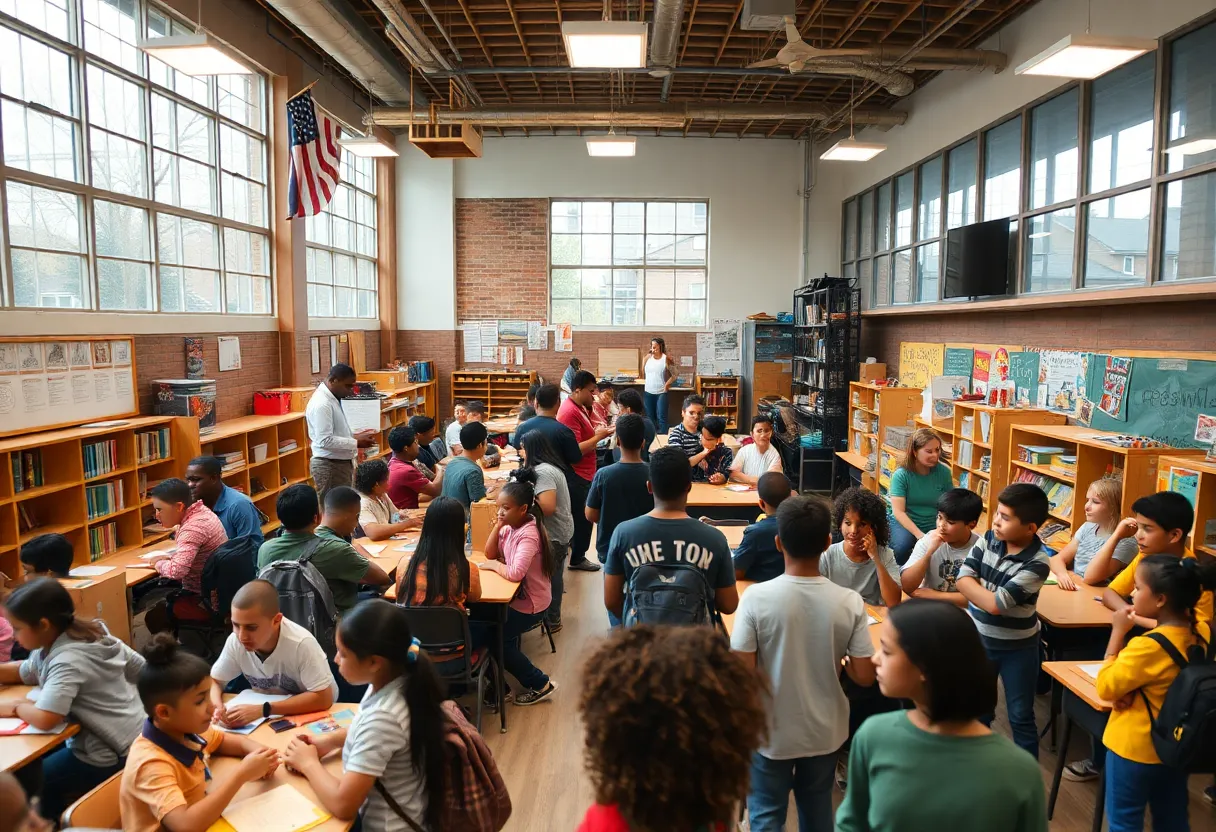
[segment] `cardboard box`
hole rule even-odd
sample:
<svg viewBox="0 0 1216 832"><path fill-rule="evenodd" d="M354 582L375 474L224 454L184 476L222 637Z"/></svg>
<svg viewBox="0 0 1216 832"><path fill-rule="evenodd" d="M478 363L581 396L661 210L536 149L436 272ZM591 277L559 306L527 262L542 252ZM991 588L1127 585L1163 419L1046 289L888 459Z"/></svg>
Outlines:
<svg viewBox="0 0 1216 832"><path fill-rule="evenodd" d="M885 363L863 363L859 365L859 381L866 382L873 382L887 377L887 368Z"/></svg>
<svg viewBox="0 0 1216 832"><path fill-rule="evenodd" d="M107 574L90 578L69 578L60 580L63 585L72 597L78 616L87 620L97 618L102 619L111 634L129 644L131 639L131 622L127 599L126 575L124 569L119 568Z"/></svg>
<svg viewBox="0 0 1216 832"><path fill-rule="evenodd" d="M497 504L492 500L487 499L472 504L470 508L471 540L473 551L484 552L485 544L495 520L495 516L497 512Z"/></svg>
<svg viewBox="0 0 1216 832"><path fill-rule="evenodd" d="M370 382L374 383L377 391L382 392L408 385L408 372L404 370L375 370L358 373L358 380L362 382Z"/></svg>
<svg viewBox="0 0 1216 832"><path fill-rule="evenodd" d="M311 396L315 391L315 386L308 386L306 387L288 387L272 388L262 392L268 394L286 393L289 398L289 406L287 412L304 412Z"/></svg>

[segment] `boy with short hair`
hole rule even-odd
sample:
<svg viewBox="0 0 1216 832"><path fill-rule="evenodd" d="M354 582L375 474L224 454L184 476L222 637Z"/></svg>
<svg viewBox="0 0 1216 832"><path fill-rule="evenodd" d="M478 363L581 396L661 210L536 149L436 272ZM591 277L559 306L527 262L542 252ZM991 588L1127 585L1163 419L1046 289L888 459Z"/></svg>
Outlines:
<svg viewBox="0 0 1216 832"><path fill-rule="evenodd" d="M473 421L464 425L460 432L461 453L448 463L442 486L442 495L458 500L464 508L468 520L471 503L481 500L487 495L480 461L484 455L488 436L485 426L478 422Z"/></svg>
<svg viewBox="0 0 1216 832"><path fill-rule="evenodd" d="M670 429L668 433L668 447L677 448L683 452L686 457L692 457L702 452L701 435L701 423L704 413L706 404L703 396L692 394L684 398L682 405L682 420L680 424Z"/></svg>
<svg viewBox="0 0 1216 832"><path fill-rule="evenodd" d="M1134 535L1140 552L1104 589L1102 600L1109 609L1118 612L1131 606L1126 599L1130 597L1135 587L1135 571L1145 556L1165 554L1180 558L1195 558L1194 553L1186 545L1186 539L1194 523L1194 512L1189 500L1181 494L1169 490L1141 497L1134 502L1132 508L1134 517L1122 519L1104 546L1113 547L1118 541ZM1197 621L1210 623L1213 616L1213 592L1204 590L1195 609ZM1137 615L1135 624L1147 630L1156 628L1157 621Z"/></svg>
<svg viewBox="0 0 1216 832"><path fill-rule="evenodd" d="M605 381L598 381L596 385L596 391L593 402L590 419L593 427L597 429L611 426L617 416L614 405L615 390L611 382Z"/></svg>
<svg viewBox="0 0 1216 832"><path fill-rule="evenodd" d="M657 434L657 431L654 424L646 414L641 394L635 388L625 388L617 396L617 403L620 415L632 413L638 415L643 419L644 431L644 439L641 451L641 458L643 462L649 462L650 448ZM622 457L618 448L614 453L614 459L618 460Z"/></svg>
<svg viewBox="0 0 1216 832"><path fill-rule="evenodd" d="M466 406L467 416L466 424L470 422L484 423L486 415L486 408L483 402L476 399L468 402ZM496 467L501 464L499 447L493 442L487 441L485 454L480 463L483 468Z"/></svg>
<svg viewBox="0 0 1216 832"><path fill-rule="evenodd" d="M937 526L917 542L908 560L900 569L901 584L904 592L911 596L945 601L967 609L968 601L957 589L955 585L961 566L980 539L974 530L983 511L983 503L979 495L965 488L955 488L941 494L937 502Z"/></svg>
<svg viewBox="0 0 1216 832"><path fill-rule="evenodd" d="M790 792L794 794L801 829L833 829L832 787L837 753L848 737L850 705L838 677L842 660L847 677L864 688L875 682L874 647L868 629L869 621L863 600L855 591L833 583L819 573L819 558L831 542L832 510L824 500L794 495L781 503L776 514L778 547L784 557L784 574L750 587L741 600L731 636L731 648L770 680L772 691L768 740L753 757L750 794L747 799L750 827L758 832L784 828Z"/></svg>
<svg viewBox="0 0 1216 832"><path fill-rule="evenodd" d="M758 582L768 581L784 573L785 563L784 558L776 542L778 531L776 514L780 506L793 493L789 481L781 472L769 472L760 476L757 487L758 497L762 515L757 521L746 528L740 543L733 552L733 559L736 579Z"/></svg>
<svg viewBox="0 0 1216 832"><path fill-rule="evenodd" d="M435 418L420 414L410 418L408 425L415 433L418 444L418 451L417 460L429 480L434 480L440 460L445 458L443 442L438 436L438 427Z"/></svg>
<svg viewBox="0 0 1216 832"><path fill-rule="evenodd" d="M589 522L597 523L596 536L597 556L601 563L605 562L613 533L620 524L645 514L654 508L654 501L649 489L649 467L641 458L644 430L641 416L630 413L619 416L616 425L617 444L621 452L620 461L599 469L592 482L586 499L585 516Z"/></svg>
<svg viewBox="0 0 1216 832"><path fill-rule="evenodd" d="M460 454L462 450L460 439L460 431L467 422L467 410L465 401L457 401L454 406L454 420L447 426L444 437L449 455L454 457Z"/></svg>
<svg viewBox="0 0 1216 832"><path fill-rule="evenodd" d="M969 602L968 609L996 671L1002 682L1013 741L1037 759L1038 739L1033 707L1039 666L1039 625L1036 608L1040 590L1050 571L1049 558L1036 532L1047 518L1049 507L1047 496L1039 487L1028 483L1013 483L1000 492L992 527L970 553L957 574L956 588Z"/></svg>
<svg viewBox="0 0 1216 832"><path fill-rule="evenodd" d="M323 649L309 631L284 616L281 611L277 589L265 580L254 580L244 585L234 596L231 607L232 631L211 670L211 696L217 722L227 727L239 728L267 715L262 705L247 704L225 707L223 696L225 685L242 675L254 691L261 694L285 694L289 697L274 704L274 713L286 716L328 710L335 702L338 690Z"/></svg>
<svg viewBox="0 0 1216 832"><path fill-rule="evenodd" d="M772 446L773 424L771 417L766 414L759 414L753 419L751 433L752 443L743 446L730 465L730 480L750 484L757 484L760 477L769 472L782 472L783 465L780 453Z"/></svg>
<svg viewBox="0 0 1216 832"><path fill-rule="evenodd" d="M389 470L388 496L396 507L403 509L419 509L419 497L422 493L432 497L441 495L444 470L440 469L433 480L429 480L415 464L419 460L424 449L414 428L409 426L399 425L391 430L388 438L391 454L388 462Z"/></svg>
<svg viewBox="0 0 1216 832"><path fill-rule="evenodd" d="M720 416L708 416L701 422L701 442L702 450L689 458L694 482L708 482L712 484L725 484L730 473L730 467L733 460L733 452L725 444L723 437L726 427L726 420Z"/></svg>
<svg viewBox="0 0 1216 832"><path fill-rule="evenodd" d="M25 578L44 577L66 578L71 569L74 556L72 545L64 535L56 533L38 535L21 546L20 558Z"/></svg>

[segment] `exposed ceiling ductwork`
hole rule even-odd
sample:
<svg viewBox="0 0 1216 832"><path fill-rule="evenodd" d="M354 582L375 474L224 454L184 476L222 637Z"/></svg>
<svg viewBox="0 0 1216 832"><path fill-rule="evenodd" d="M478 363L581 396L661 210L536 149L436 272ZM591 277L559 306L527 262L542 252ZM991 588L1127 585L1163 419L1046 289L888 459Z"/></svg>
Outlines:
<svg viewBox="0 0 1216 832"><path fill-rule="evenodd" d="M655 0L649 45L649 64L651 69L661 70L673 68L677 64L682 27L684 18L685 0Z"/></svg>
<svg viewBox="0 0 1216 832"><path fill-rule="evenodd" d="M413 66L425 73L432 73L453 68L450 64L440 55L411 14L396 0L373 0L374 4L387 19L386 34L393 43Z"/></svg>

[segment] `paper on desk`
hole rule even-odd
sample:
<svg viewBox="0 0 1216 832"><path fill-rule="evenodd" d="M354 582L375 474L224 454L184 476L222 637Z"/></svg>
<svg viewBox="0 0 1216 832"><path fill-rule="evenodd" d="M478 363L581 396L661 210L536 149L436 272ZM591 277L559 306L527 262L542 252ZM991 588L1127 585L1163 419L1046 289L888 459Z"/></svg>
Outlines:
<svg viewBox="0 0 1216 832"><path fill-rule="evenodd" d="M36 686L30 689L27 693L26 698L31 701L37 701L41 694L41 688Z"/></svg>
<svg viewBox="0 0 1216 832"><path fill-rule="evenodd" d="M172 550L157 550L138 556L143 560L150 560L159 557L172 555Z"/></svg>
<svg viewBox="0 0 1216 832"><path fill-rule="evenodd" d="M71 569L69 573L70 577L78 578L93 577L103 575L115 570L118 567L108 566L79 566Z"/></svg>
<svg viewBox="0 0 1216 832"><path fill-rule="evenodd" d="M26 724L25 721L19 718L0 718L0 733L11 733L16 731L22 726Z"/></svg>
<svg viewBox="0 0 1216 832"><path fill-rule="evenodd" d="M727 485L725 489L737 492L746 492L751 490L751 486L740 484L735 484L731 485Z"/></svg>
<svg viewBox="0 0 1216 832"><path fill-rule="evenodd" d="M395 548L395 551L405 552L407 553L412 552L416 550L419 543L415 541Z"/></svg>
<svg viewBox="0 0 1216 832"><path fill-rule="evenodd" d="M27 725L27 727L21 730L20 734L26 734L30 735L37 734L44 734L49 735L62 733L67 727L67 722L62 722L48 729L40 729L32 725Z"/></svg>
<svg viewBox="0 0 1216 832"><path fill-rule="evenodd" d="M365 550L374 555L381 553L387 546L387 544L377 543L363 543L362 546Z"/></svg>
<svg viewBox="0 0 1216 832"><path fill-rule="evenodd" d="M510 475L511 471L496 470L498 471L487 471L485 474L485 478L489 479L498 480L508 479Z"/></svg>
<svg viewBox="0 0 1216 832"><path fill-rule="evenodd" d="M316 826L329 819L330 815L309 800L291 785L282 785L264 793L232 803L223 811L222 818L236 832L299 832Z"/></svg>
<svg viewBox="0 0 1216 832"><path fill-rule="evenodd" d="M249 689L241 692L225 703L226 706L248 704L261 705L266 702L274 703L289 698L285 695L259 694ZM226 732L246 735L250 733L267 720L261 717L246 725L239 728L230 728L218 723L213 727ZM272 718L278 715L272 714Z"/></svg>
<svg viewBox="0 0 1216 832"><path fill-rule="evenodd" d="M870 625L881 623L881 620L872 615L867 613L868 621Z"/></svg>
<svg viewBox="0 0 1216 832"><path fill-rule="evenodd" d="M1086 664L1080 664L1076 668L1093 679L1096 680L1098 673L1104 665L1101 663L1090 663Z"/></svg>

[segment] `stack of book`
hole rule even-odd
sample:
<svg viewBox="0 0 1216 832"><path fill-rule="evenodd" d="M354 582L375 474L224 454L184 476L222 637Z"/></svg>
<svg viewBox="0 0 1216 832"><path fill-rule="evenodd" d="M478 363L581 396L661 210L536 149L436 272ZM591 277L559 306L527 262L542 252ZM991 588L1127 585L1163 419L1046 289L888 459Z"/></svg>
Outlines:
<svg viewBox="0 0 1216 832"><path fill-rule="evenodd" d="M1061 447L1028 445L1018 445L1019 461L1037 465L1050 465L1054 456L1065 454L1067 449Z"/></svg>
<svg viewBox="0 0 1216 832"><path fill-rule="evenodd" d="M732 390L718 389L705 390L706 406L714 406L721 407L734 406L736 403L736 391Z"/></svg>
<svg viewBox="0 0 1216 832"><path fill-rule="evenodd" d="M91 560L97 560L117 550L119 544L117 523L112 521L98 526L90 527L88 531L90 554Z"/></svg>
<svg viewBox="0 0 1216 832"><path fill-rule="evenodd" d="M96 485L86 486L85 491L88 516L90 520L108 515L121 510L125 508L122 479L119 479Z"/></svg>
<svg viewBox="0 0 1216 832"><path fill-rule="evenodd" d="M154 431L136 432L137 450L139 464L146 464L157 460L166 459L171 455L170 434L170 429L166 427Z"/></svg>
<svg viewBox="0 0 1216 832"><path fill-rule="evenodd" d="M41 487L44 483L40 450L28 450L12 453L11 458L12 473L15 492L20 492L30 488Z"/></svg>
<svg viewBox="0 0 1216 832"><path fill-rule="evenodd" d="M117 453L117 441L112 439L83 445L84 475L86 479L90 479L105 475L119 468Z"/></svg>
<svg viewBox="0 0 1216 832"><path fill-rule="evenodd" d="M223 461L222 474L229 474L243 469L245 465L244 454L242 451L232 451L215 455Z"/></svg>
<svg viewBox="0 0 1216 832"><path fill-rule="evenodd" d="M285 439L278 442L278 453L281 455L297 449L298 445L295 439Z"/></svg>
<svg viewBox="0 0 1216 832"><path fill-rule="evenodd" d="M407 378L410 383L422 383L431 381L434 377L432 362L428 361L412 361L407 363L406 367L407 373Z"/></svg>
<svg viewBox="0 0 1216 832"><path fill-rule="evenodd" d="M1051 471L1068 476L1075 477L1077 470L1077 456L1074 454L1057 454L1051 458L1049 466Z"/></svg>

